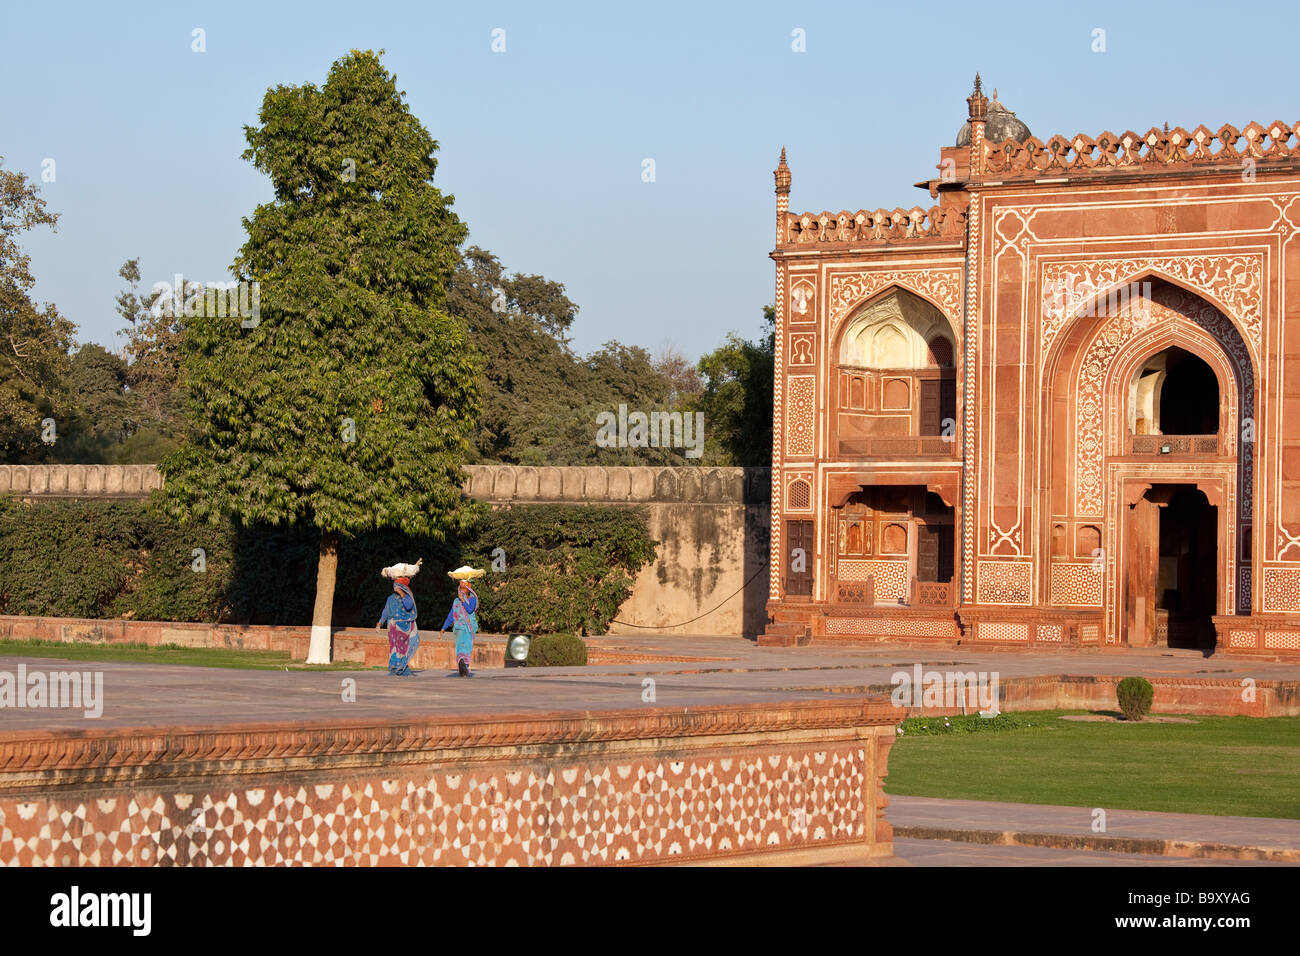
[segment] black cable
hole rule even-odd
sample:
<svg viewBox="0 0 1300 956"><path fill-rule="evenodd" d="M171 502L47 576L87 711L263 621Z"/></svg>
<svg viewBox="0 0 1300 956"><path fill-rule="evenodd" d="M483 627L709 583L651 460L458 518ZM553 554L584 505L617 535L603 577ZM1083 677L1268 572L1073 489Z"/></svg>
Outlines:
<svg viewBox="0 0 1300 956"><path fill-rule="evenodd" d="M615 619L611 619L610 623L616 623L624 626L642 629L659 629L681 627L699 620L713 613L741 592L760 574L767 568L770 561L763 564L749 579L745 581L741 588L729 596L713 608L689 620L675 624L661 625L637 625Z"/></svg>

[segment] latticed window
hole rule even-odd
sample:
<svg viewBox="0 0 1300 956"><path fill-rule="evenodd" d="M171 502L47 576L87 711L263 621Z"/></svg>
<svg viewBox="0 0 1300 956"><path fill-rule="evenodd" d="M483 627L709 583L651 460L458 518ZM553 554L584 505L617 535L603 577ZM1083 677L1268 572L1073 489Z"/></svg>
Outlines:
<svg viewBox="0 0 1300 956"><path fill-rule="evenodd" d="M790 483L787 498L787 507L792 510L805 510L811 505L811 489L808 481L800 479Z"/></svg>

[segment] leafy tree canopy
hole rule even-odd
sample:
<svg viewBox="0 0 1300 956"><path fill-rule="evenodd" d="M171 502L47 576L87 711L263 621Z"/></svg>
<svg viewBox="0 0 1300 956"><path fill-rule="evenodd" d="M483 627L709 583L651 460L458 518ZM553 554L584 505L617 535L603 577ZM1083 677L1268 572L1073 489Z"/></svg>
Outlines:
<svg viewBox="0 0 1300 956"><path fill-rule="evenodd" d="M23 233L42 225L54 228L59 216L48 211L35 186L24 174L0 168L0 461L16 463L45 460L51 447L42 441L44 419L54 418L54 436L71 424L75 413L65 385L72 366L69 358L76 326L60 315L51 303L39 309L29 296L35 281L30 269L30 259L18 242Z"/></svg>
<svg viewBox="0 0 1300 956"><path fill-rule="evenodd" d="M698 406L704 413L706 424L706 461L714 464L740 466L769 466L771 461L774 364L774 333L775 313L773 307L764 308L765 334L755 343L733 333L729 334L725 344L702 357L698 365L706 382Z"/></svg>
<svg viewBox="0 0 1300 956"><path fill-rule="evenodd" d="M677 448L604 448L595 444L598 413L616 412L620 403L632 410L684 410L694 380L671 350L658 359L644 349L612 341L584 358L572 352L567 334L579 309L567 296L564 285L537 275L508 274L496 255L474 245L466 250L450 284L448 310L466 321L472 346L483 356L483 411L475 441L478 460L530 465L611 465L692 464Z"/></svg>
<svg viewBox="0 0 1300 956"><path fill-rule="evenodd" d="M259 317L185 316L181 364L188 388L190 441L163 463L171 507L175 514L215 520L230 512L246 522L307 523L344 536L381 526L434 536L463 525L460 469L478 409L478 368L462 323L443 310L444 295L466 230L433 182L437 144L414 116L375 53L354 51L334 64L324 85L278 86L266 92L257 126L246 127L246 158L272 179L275 197L243 221L249 237L233 265L240 281L259 283Z"/></svg>

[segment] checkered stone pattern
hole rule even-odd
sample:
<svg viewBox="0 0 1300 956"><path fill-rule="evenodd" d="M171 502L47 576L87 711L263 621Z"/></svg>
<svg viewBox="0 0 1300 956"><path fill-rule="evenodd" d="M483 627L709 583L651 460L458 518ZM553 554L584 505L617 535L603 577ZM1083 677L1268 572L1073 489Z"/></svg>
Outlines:
<svg viewBox="0 0 1300 956"><path fill-rule="evenodd" d="M907 638L911 637L953 639L958 636L955 623L949 620L919 618L913 619L881 618L847 618L827 617L825 627L827 635L852 635Z"/></svg>
<svg viewBox="0 0 1300 956"><path fill-rule="evenodd" d="M142 794L95 799L0 799L0 862L19 865L558 865L651 862L861 842L864 838L863 794L866 753L859 745L843 745L823 751L791 751L673 760L655 756L616 764L573 766L556 771L519 769L470 771L306 784L286 783L250 788Z"/></svg>
<svg viewBox="0 0 1300 956"><path fill-rule="evenodd" d="M1264 649L1293 650L1300 650L1300 632L1294 631L1264 631Z"/></svg>
<svg viewBox="0 0 1300 956"><path fill-rule="evenodd" d="M979 622L976 627L976 636L978 640L989 641L1013 641L1022 642L1028 640L1028 625L1023 623L1003 622Z"/></svg>

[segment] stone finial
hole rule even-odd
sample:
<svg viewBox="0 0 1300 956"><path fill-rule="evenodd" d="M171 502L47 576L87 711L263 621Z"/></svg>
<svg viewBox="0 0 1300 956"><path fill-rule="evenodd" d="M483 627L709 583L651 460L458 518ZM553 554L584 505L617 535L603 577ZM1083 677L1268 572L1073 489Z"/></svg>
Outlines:
<svg viewBox="0 0 1300 956"><path fill-rule="evenodd" d="M969 110L968 118L972 121L984 121L989 100L982 94L980 77L977 73L975 78L973 94L967 98Z"/></svg>
<svg viewBox="0 0 1300 956"><path fill-rule="evenodd" d="M792 179L791 173L786 160L786 152L783 146L781 153L779 164L774 173L777 193L789 195Z"/></svg>

